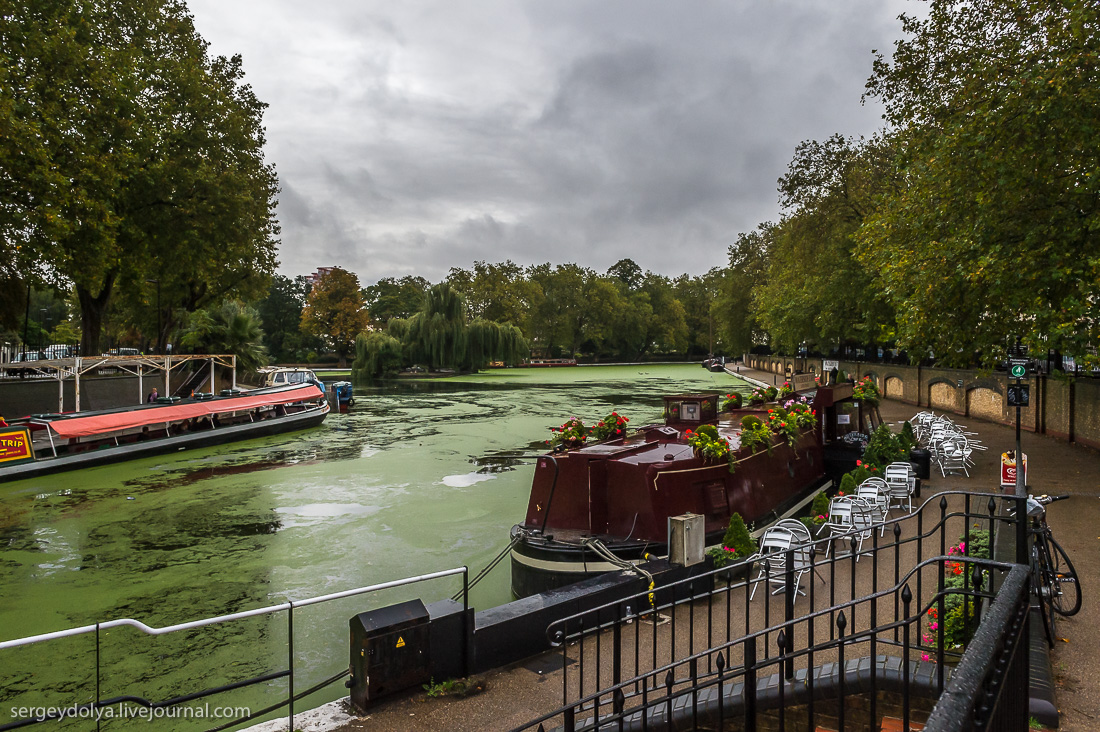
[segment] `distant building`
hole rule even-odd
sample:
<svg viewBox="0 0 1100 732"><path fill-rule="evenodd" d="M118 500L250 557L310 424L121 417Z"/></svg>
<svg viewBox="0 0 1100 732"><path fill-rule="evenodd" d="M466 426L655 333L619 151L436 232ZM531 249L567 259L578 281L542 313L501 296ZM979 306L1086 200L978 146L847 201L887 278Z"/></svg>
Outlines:
<svg viewBox="0 0 1100 732"><path fill-rule="evenodd" d="M311 286L315 285L322 277L326 276L333 271L337 267L318 267L316 272L305 277L309 282Z"/></svg>

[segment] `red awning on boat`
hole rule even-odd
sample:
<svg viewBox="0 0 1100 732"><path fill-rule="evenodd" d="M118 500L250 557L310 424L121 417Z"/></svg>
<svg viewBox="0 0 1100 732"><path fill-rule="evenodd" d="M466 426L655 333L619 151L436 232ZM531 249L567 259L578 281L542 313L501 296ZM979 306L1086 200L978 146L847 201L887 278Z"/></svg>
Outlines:
<svg viewBox="0 0 1100 732"><path fill-rule="evenodd" d="M64 438L84 437L148 425L160 425L171 422L223 413L318 399L324 395L315 384L303 384L295 388L255 395L243 394L238 397L197 402L192 402L94 415L69 417L49 421L49 425L57 436Z"/></svg>

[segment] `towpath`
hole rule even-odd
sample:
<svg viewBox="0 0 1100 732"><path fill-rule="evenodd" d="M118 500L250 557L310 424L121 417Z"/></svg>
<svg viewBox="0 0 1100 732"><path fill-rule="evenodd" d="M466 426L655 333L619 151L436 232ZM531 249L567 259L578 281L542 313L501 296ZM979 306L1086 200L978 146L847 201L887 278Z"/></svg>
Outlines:
<svg viewBox="0 0 1100 732"><path fill-rule="evenodd" d="M1093 671L1100 658L1100 645L1092 631L1100 626L1100 452L1025 432L1021 440L1029 461L1029 481L1033 493L1072 494L1075 498L1051 505L1048 518L1056 536L1074 560L1082 582L1084 601L1080 614L1062 621L1058 627L1059 642L1052 655L1058 705L1062 714L1061 730L1077 732L1100 729L1100 675ZM336 726L338 732L508 730L561 705L561 652L554 652L481 675L485 691L463 699L427 697L422 691L391 699L370 712ZM1013 428L958 416L957 421L967 424L989 449L976 455L976 465L969 476L942 477L935 471L922 492L924 497L949 489L995 492L999 478L999 454L1014 447L1015 437ZM884 420L895 423L909 418L918 410L911 405L888 401L880 407ZM743 370L744 375L772 384L773 374ZM296 722L298 730L333 729L331 718L326 726ZM676 632L686 638L687 624L682 622Z"/></svg>

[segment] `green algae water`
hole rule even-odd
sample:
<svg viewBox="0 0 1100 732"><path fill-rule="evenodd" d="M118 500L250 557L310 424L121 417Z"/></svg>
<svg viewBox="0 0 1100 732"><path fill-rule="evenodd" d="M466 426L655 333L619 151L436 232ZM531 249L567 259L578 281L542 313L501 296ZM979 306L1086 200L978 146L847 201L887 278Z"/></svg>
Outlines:
<svg viewBox="0 0 1100 732"><path fill-rule="evenodd" d="M443 380L392 383L379 387L356 386L356 403L349 415L331 414L323 426L306 431L0 485L0 641L126 617L158 628L468 565L472 577L507 546L509 528L525 516L533 457L545 450L550 428L575 415L590 424L614 409L638 425L659 421L664 394L745 388L737 378L691 365L641 365L499 370ZM289 666L287 612L210 627L151 637L129 627L100 633L97 664L96 637L89 635L0 651L0 725L13 720L18 707L68 707L100 698L133 695L157 701L280 670ZM301 691L348 666L348 618L359 612L419 596L428 604L461 590L461 576L293 610L295 689ZM209 729L227 721L212 718L216 707L234 706L257 710L286 698L286 678L189 704L197 718L118 719L124 708L109 706L104 729ZM471 591L471 606L482 609L510 601L507 559ZM341 682L295 704L302 710L347 694ZM87 718L68 720L51 728L90 729Z"/></svg>

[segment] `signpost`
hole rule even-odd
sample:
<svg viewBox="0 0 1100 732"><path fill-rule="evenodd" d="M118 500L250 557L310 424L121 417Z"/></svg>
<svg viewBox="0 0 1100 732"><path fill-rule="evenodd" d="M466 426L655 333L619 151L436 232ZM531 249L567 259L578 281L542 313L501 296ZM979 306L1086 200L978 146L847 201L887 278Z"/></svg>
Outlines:
<svg viewBox="0 0 1100 732"><path fill-rule="evenodd" d="M1027 360L1023 358L1024 352L1017 337L1012 357L1008 358L1009 375L1015 379L1015 384L1008 385L1007 394L1008 405L1016 407L1016 444L1015 455L1016 459L1015 474L1015 494L1017 499L1016 544L1016 561L1021 564L1027 564L1026 508L1025 457L1021 448L1021 407L1029 403L1029 391L1021 382L1027 375Z"/></svg>

